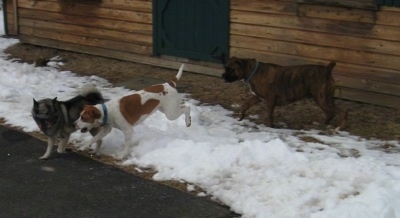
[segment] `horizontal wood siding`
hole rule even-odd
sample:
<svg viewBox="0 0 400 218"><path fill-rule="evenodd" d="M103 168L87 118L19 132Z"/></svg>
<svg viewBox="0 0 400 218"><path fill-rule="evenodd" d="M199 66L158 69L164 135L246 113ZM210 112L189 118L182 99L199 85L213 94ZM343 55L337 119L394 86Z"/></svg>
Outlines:
<svg viewBox="0 0 400 218"><path fill-rule="evenodd" d="M375 10L362 9L367 7L348 8L325 5L307 4L314 1L284 0L231 0L230 21L230 56L249 57L257 58L261 61L287 65L310 64L308 63L325 64L334 59L337 63L333 71L337 86L336 96L341 98L400 108L400 21L400 8L382 6ZM12 4L6 4L8 30L19 34L22 41L28 43L126 60L172 68L179 68L180 59L162 59L152 56L153 46L153 29L152 0L17 0L18 22L18 30L15 26ZM191 71L219 76L222 71L221 65L217 66L202 62L198 63L190 60L184 60Z"/></svg>
<svg viewBox="0 0 400 218"><path fill-rule="evenodd" d="M33 36L37 40L54 40L66 43L71 43L84 46L90 49L85 53L91 53L90 48L101 48L150 56L152 53L152 4L151 0L135 0L131 1L119 0L103 0L99 1L93 0L76 1L56 0L43 0L39 1L27 0L18 0L19 32L22 39L28 39Z"/></svg>
<svg viewBox="0 0 400 218"><path fill-rule="evenodd" d="M252 57L264 62L270 62L285 65L293 65L313 63L318 64L327 64L331 60L335 60L337 64L334 70L334 75L338 88L335 96L342 98L400 108L400 23L398 19L400 15L400 9L389 7L382 7L377 11L356 9L308 4L297 4L296 1L288 0L267 1L261 0L231 0L230 49L230 56Z"/></svg>

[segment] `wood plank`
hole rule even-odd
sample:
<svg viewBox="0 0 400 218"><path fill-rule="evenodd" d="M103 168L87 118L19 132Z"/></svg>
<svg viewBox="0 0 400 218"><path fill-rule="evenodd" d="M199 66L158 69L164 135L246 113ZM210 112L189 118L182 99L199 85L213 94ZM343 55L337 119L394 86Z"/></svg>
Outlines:
<svg viewBox="0 0 400 218"><path fill-rule="evenodd" d="M276 27L262 26L255 26L246 24L232 23L230 26L230 34L233 35L250 36L255 37L273 39L301 43L306 43L316 45L334 47L379 53L396 55L400 55L400 41L392 41L376 39L362 38L361 41L359 37L344 35L338 35L318 32L314 32Z"/></svg>
<svg viewBox="0 0 400 218"><path fill-rule="evenodd" d="M397 41L400 37L400 32L398 27L368 24L368 23L351 22L332 20L326 20L313 18L292 16L277 14L259 13L231 10L230 17L231 15L231 23L240 23L244 24L266 26L309 31L343 35L351 35L363 38L383 39Z"/></svg>
<svg viewBox="0 0 400 218"><path fill-rule="evenodd" d="M381 82L368 79L369 78L356 78L345 76L339 75L335 75L334 78L337 86L345 87L355 89L372 92L392 95L400 97L400 88L399 84Z"/></svg>
<svg viewBox="0 0 400 218"><path fill-rule="evenodd" d="M39 29L47 31L51 31L55 32L68 34L73 33L76 35L104 39L116 41L127 42L135 44L150 46L152 45L152 36L148 35L124 32L112 30L106 30L97 28L87 27L58 23L44 21L40 21L23 18L21 18L19 24L22 26L31 27L35 29Z"/></svg>
<svg viewBox="0 0 400 218"><path fill-rule="evenodd" d="M391 70L373 67L368 67L361 65L349 64L338 62L333 71L333 75L340 75L344 76L364 79L368 79L378 81L386 83L391 83L400 84L400 72L397 70ZM289 66L305 64L327 64L331 60L327 60L315 58L307 58L291 55L281 54L263 51L261 52L249 49L231 47L230 52L230 56L236 56L244 58L255 58L259 60L264 62L273 63L285 66Z"/></svg>
<svg viewBox="0 0 400 218"><path fill-rule="evenodd" d="M382 94L370 92L367 92L359 90L354 89L342 88L338 88L337 90L336 88L335 96L338 98L346 99L354 101L372 104L384 106L394 108L400 108L400 97L396 96Z"/></svg>
<svg viewBox="0 0 400 218"><path fill-rule="evenodd" d="M14 10L13 12L14 4L14 2L9 0L8 1L4 1L6 2L2 1L6 4L2 7L4 7L7 13L9 13L13 14Z"/></svg>
<svg viewBox="0 0 400 218"><path fill-rule="evenodd" d="M22 18L28 18L36 20L48 20L50 21L81 26L94 27L107 29L112 30L125 31L125 32L145 34L152 35L152 24L148 24L131 22L126 21L114 20L103 18L91 17L76 15L68 15L54 12L33 10L31 9L19 8L19 16Z"/></svg>
<svg viewBox="0 0 400 218"><path fill-rule="evenodd" d="M298 8L298 15L300 16L314 18L333 20L337 20L357 22L368 23L375 23L376 19L376 12L369 10L351 9L340 7L325 6L321 5L300 4Z"/></svg>
<svg viewBox="0 0 400 218"><path fill-rule="evenodd" d="M152 12L152 0L90 0L68 1L64 1L60 2L60 0L47 0L45 1L64 4L87 5L96 5L96 7L108 8L119 9L135 11Z"/></svg>
<svg viewBox="0 0 400 218"><path fill-rule="evenodd" d="M396 11L380 10L377 14L377 20L376 22L377 24L395 26L400 27L399 16L400 18L400 10Z"/></svg>
<svg viewBox="0 0 400 218"><path fill-rule="evenodd" d="M130 43L118 42L110 40L101 39L90 37L81 36L68 34L64 33L60 33L42 30L36 29L31 27L21 26L20 30L20 34L25 35L25 39L30 36L34 36L44 38L57 40L66 42L75 43L79 45L86 45L96 47L111 49L124 51L136 53L141 54L145 54L149 55L152 54L152 46L139 45Z"/></svg>
<svg viewBox="0 0 400 218"><path fill-rule="evenodd" d="M14 2L12 1L3 1L3 5L5 3L3 6L5 10L6 11L2 11L3 13L6 12L5 15L5 20L6 22L4 23L5 33L11 35L15 35L17 34L16 25L14 6Z"/></svg>
<svg viewBox="0 0 400 218"><path fill-rule="evenodd" d="M183 61L179 60L178 61L162 59L153 56L149 56L116 50L102 48L98 47L94 47L86 45L80 45L75 43L65 42L60 41L51 39L21 35L20 38L22 42L48 47L65 50L84 53L87 54L97 55L112 58L146 64L162 67L178 70L181 65ZM222 65L218 67L203 66L195 63L185 63L185 71L199 73L207 75L216 76L220 77L220 76L223 71Z"/></svg>
<svg viewBox="0 0 400 218"><path fill-rule="evenodd" d="M240 48L253 49L259 51L265 51L277 53L301 56L311 58L318 58L338 61L346 63L356 63L361 65L378 67L390 69L400 69L400 56L380 54L369 52L356 51L331 47L326 47L304 44L272 40L263 38L247 37L243 36L231 35L230 46Z"/></svg>
<svg viewBox="0 0 400 218"><path fill-rule="evenodd" d="M241 10L246 11L276 13L281 14L296 15L297 11L297 4L293 1L276 1L254 0L231 0L230 5L231 9L237 10Z"/></svg>
<svg viewBox="0 0 400 218"><path fill-rule="evenodd" d="M102 0L101 5L101 7L110 8L121 9L135 11L140 11L152 13L152 0L106 0Z"/></svg>
<svg viewBox="0 0 400 218"><path fill-rule="evenodd" d="M360 65L342 63L338 63L338 64L335 68L334 74L357 78L362 79L366 79L383 82L384 83L392 83L400 85L400 72L397 70L391 70L373 67L371 67Z"/></svg>
<svg viewBox="0 0 400 218"><path fill-rule="evenodd" d="M385 6L380 6L380 11L386 11L399 12L400 14L400 9L399 7Z"/></svg>
<svg viewBox="0 0 400 218"><path fill-rule="evenodd" d="M400 16L400 12L380 10L376 12L374 11L366 10L348 9L344 8L334 7L315 5L300 5L298 11L298 15L303 16L317 18L321 19L340 20L357 22L368 23L383 25L391 26L400 27L400 23L398 21L398 17Z"/></svg>
<svg viewBox="0 0 400 218"><path fill-rule="evenodd" d="M325 5L342 7L349 8L356 8L370 10L378 10L375 0L356 0L358 1L350 0L296 0L297 3L302 4L314 4Z"/></svg>
<svg viewBox="0 0 400 218"><path fill-rule="evenodd" d="M56 12L61 12L65 14L72 15L79 15L89 17L96 17L134 22L143 23L152 23L152 14L147 12L139 12L132 11L115 9L101 8L95 6L85 5L66 4L66 5L61 4L53 2L41 1L37 1L33 5L31 0L19 0L19 7L23 8L47 11Z"/></svg>

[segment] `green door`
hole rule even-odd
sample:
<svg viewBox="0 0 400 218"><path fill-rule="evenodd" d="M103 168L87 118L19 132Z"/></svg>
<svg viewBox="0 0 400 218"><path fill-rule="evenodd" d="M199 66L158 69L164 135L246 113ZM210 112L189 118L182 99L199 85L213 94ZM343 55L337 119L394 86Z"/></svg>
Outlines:
<svg viewBox="0 0 400 218"><path fill-rule="evenodd" d="M157 55L165 55L188 58L190 59L215 62L221 62L222 58L228 56L229 38L229 0L153 0L154 28L154 53Z"/></svg>

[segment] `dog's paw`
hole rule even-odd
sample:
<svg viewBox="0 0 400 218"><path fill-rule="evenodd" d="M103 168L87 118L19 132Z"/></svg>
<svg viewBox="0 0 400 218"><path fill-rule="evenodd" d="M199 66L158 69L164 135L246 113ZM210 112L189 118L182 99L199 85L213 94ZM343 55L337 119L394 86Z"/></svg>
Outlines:
<svg viewBox="0 0 400 218"><path fill-rule="evenodd" d="M77 145L78 149L78 151L84 151L89 148L90 148L90 144L84 143L86 144Z"/></svg>
<svg viewBox="0 0 400 218"><path fill-rule="evenodd" d="M90 153L92 155L97 155L95 156L99 155L99 149L93 148L89 148L88 153Z"/></svg>
<svg viewBox="0 0 400 218"><path fill-rule="evenodd" d="M58 148L57 151L60 155L61 154L66 153L66 149L64 148Z"/></svg>
<svg viewBox="0 0 400 218"><path fill-rule="evenodd" d="M49 157L49 155L44 155L38 158L41 160L47 160Z"/></svg>
<svg viewBox="0 0 400 218"><path fill-rule="evenodd" d="M115 156L115 159L118 161L124 161L122 160L126 159L125 155L119 155Z"/></svg>
<svg viewBox="0 0 400 218"><path fill-rule="evenodd" d="M119 153L121 154L116 154L115 157L116 160L119 161L123 161L128 159L129 155L130 154L123 153Z"/></svg>

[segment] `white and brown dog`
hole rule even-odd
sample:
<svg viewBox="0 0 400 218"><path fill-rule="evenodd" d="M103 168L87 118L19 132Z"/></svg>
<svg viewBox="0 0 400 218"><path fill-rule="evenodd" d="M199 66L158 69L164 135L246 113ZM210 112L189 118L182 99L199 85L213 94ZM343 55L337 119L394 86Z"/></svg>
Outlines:
<svg viewBox="0 0 400 218"><path fill-rule="evenodd" d="M113 99L103 104L91 105L86 105L82 111L79 118L75 123L77 128L81 129L82 133L94 128L101 127L97 135L83 145L81 149L87 148L94 143L100 140L104 137L111 131L112 127L119 129L124 133L125 139L124 153L117 157L118 159L122 159L128 154L133 133L133 127L140 123L153 113L158 110L164 113L169 120L175 120L183 114L185 115L185 122L187 127L191 126L190 107L181 104L182 99L176 89L177 82L180 78L183 72L184 65L182 64L176 76L168 82L151 86L136 92L130 95L124 96L118 99ZM93 152L97 153L100 147L100 143L97 144Z"/></svg>

